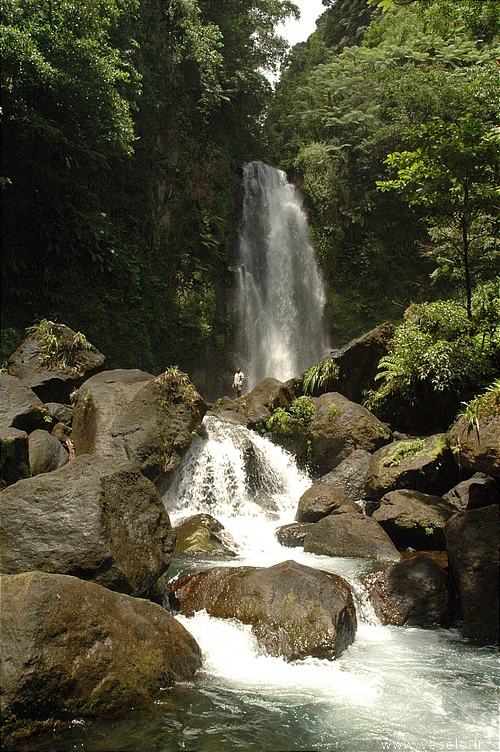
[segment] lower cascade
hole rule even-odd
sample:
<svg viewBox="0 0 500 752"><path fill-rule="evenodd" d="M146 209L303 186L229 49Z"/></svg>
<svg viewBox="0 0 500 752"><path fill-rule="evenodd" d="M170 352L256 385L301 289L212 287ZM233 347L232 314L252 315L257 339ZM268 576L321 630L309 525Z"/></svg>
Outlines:
<svg viewBox="0 0 500 752"><path fill-rule="evenodd" d="M240 355L246 376L246 386L249 391L260 381L269 376L285 381L322 359L328 352L328 343L323 318L326 296L323 282L308 235L307 221L299 193L287 180L284 172L257 161L249 163L244 169L244 200L239 242L238 281L238 309L240 320Z"/></svg>
<svg viewBox="0 0 500 752"><path fill-rule="evenodd" d="M237 555L223 558L177 556L165 576L170 580L217 567L269 567L291 561L338 575L350 583L358 624L355 639L336 660L311 656L290 662L263 649L250 625L233 618L217 618L200 609L191 616L177 614L176 618L196 640L202 651L202 666L192 680L178 682L161 690L152 704L128 711L120 717L86 722L76 717L65 734L62 748L98 752L113 750L159 752L189 750L204 752L243 750L253 752L313 751L376 752L383 750L498 750L498 653L493 647L477 648L462 638L457 630L408 628L382 625L374 614L362 584L362 574L374 567L371 560L313 555L298 548L283 548L274 536L278 526L293 522L299 498L313 483L307 473L299 469L291 455L255 432L208 414L185 457L174 482L163 498L173 525L194 514L210 514L223 524L227 543ZM53 740L37 740L37 752L54 750Z"/></svg>

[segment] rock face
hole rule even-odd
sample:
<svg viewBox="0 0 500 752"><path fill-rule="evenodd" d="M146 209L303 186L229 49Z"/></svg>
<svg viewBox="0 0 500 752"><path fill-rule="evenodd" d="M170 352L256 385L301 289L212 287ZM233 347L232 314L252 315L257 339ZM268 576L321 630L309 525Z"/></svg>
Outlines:
<svg viewBox="0 0 500 752"><path fill-rule="evenodd" d="M32 332L28 338L8 360L8 373L17 377L37 394L43 402L69 402L70 393L87 378L104 367L104 356L97 349L78 334L65 325L46 321L40 330ZM53 358L44 349L47 338L51 339Z"/></svg>
<svg viewBox="0 0 500 752"><path fill-rule="evenodd" d="M448 493L444 494L443 498L454 506L460 511L475 509L499 503L500 499L499 489L500 485L498 481L483 473L476 473L469 479L461 482L451 489Z"/></svg>
<svg viewBox="0 0 500 752"><path fill-rule="evenodd" d="M9 485L16 483L20 479L29 477L30 472L29 467L28 436L26 432L10 427L0 426L0 488L4 488Z"/></svg>
<svg viewBox="0 0 500 752"><path fill-rule="evenodd" d="M350 401L340 394L335 392L325 394L314 400L315 412L309 427L308 436L311 442L312 454L312 460L321 475L331 471L357 449L373 452L391 440L392 435L388 427L360 405Z"/></svg>
<svg viewBox="0 0 500 752"><path fill-rule="evenodd" d="M208 406L196 391L186 375L174 369L155 378L149 374L135 370L118 370L100 373L85 382L79 390L74 412L72 438L76 455L90 453L111 459L128 460L136 464L143 474L154 482L159 492L163 494L171 484L183 457L191 444L194 432L198 429Z"/></svg>
<svg viewBox="0 0 500 752"><path fill-rule="evenodd" d="M446 522L455 512L454 507L440 497L425 494L406 489L390 492L382 498L379 508L373 512L372 516L384 529L399 550L403 550L410 547L416 550L445 550L444 526Z"/></svg>
<svg viewBox="0 0 500 752"><path fill-rule="evenodd" d="M139 596L166 570L171 560L175 539L163 503L154 486L130 463L82 455L59 470L20 481L3 491L1 503L2 571L7 575L36 570L71 575L94 581L110 589Z"/></svg>
<svg viewBox="0 0 500 752"><path fill-rule="evenodd" d="M29 433L37 429L46 427L45 420L46 414L42 402L30 388L23 384L21 380L11 375L0 373L1 400L0 405L0 425L6 427L12 427Z"/></svg>
<svg viewBox="0 0 500 752"><path fill-rule="evenodd" d="M291 661L310 655L330 659L337 658L354 639L357 621L349 585L341 577L304 566L292 561L287 561L266 569L251 567L217 568L186 577L173 584L172 595L183 614L190 615L205 608L209 614L223 618L235 618L251 626L258 640L271 655L280 655Z"/></svg>
<svg viewBox="0 0 500 752"><path fill-rule="evenodd" d="M450 583L446 572L436 563L426 556L418 556L392 565L382 572L368 577L366 582L369 598L377 615L384 624L392 624L398 626L430 627L449 624L452 614L452 601Z"/></svg>
<svg viewBox="0 0 500 752"><path fill-rule="evenodd" d="M112 592L98 585L73 577L35 572L1 577L2 634L2 718L4 743L8 742L9 734L33 726L34 722L54 724L54 720L96 715L108 717L148 697L162 686L177 680L189 680L201 665L200 651L196 642L171 614L151 602Z"/></svg>
<svg viewBox="0 0 500 752"><path fill-rule="evenodd" d="M388 536L377 522L370 517L366 517L347 506L343 506L337 512L325 517L311 527L304 538L304 551L322 555L367 558L371 558L382 561L398 561L401 556Z"/></svg>
<svg viewBox="0 0 500 752"><path fill-rule="evenodd" d="M474 471L483 472L496 478L500 478L500 415L492 415L488 419L479 421L479 426L471 427L465 416L460 418L448 434L450 445L454 453L455 459L459 466Z"/></svg>
<svg viewBox="0 0 500 752"><path fill-rule="evenodd" d="M46 431L40 430L36 430L29 435L29 461L30 471L32 476L57 470L68 462L69 455L59 440Z"/></svg>
<svg viewBox="0 0 500 752"><path fill-rule="evenodd" d="M460 480L458 469L449 448L444 434L437 434L423 439L413 438L398 441L383 447L374 453L365 480L366 495L370 498L379 499L390 491L398 489L412 489L423 493L439 495L447 491Z"/></svg>
<svg viewBox="0 0 500 752"><path fill-rule="evenodd" d="M309 522L313 523L330 514L335 510L344 505L350 505L351 501L344 493L330 486L322 484L315 484L305 492L299 500L295 521L299 523L305 523Z"/></svg>
<svg viewBox="0 0 500 752"><path fill-rule="evenodd" d="M177 539L174 552L193 556L197 555L215 557L219 556L228 557L236 556L235 552L228 546L229 540L229 535L225 533L224 526L209 514L197 514L184 520L173 529ZM235 547L235 541L231 542Z"/></svg>
<svg viewBox="0 0 500 752"><path fill-rule="evenodd" d="M450 569L457 589L462 618L462 630L464 635L480 644L497 644L499 637L499 508L497 504L479 509L457 513L449 519L445 526L446 546Z"/></svg>
<svg viewBox="0 0 500 752"><path fill-rule="evenodd" d="M369 468L372 456L370 453L362 449L354 451L333 470L329 473L321 477L320 482L323 484L331 485L342 491L353 501L358 501L364 498L365 492L365 477Z"/></svg>

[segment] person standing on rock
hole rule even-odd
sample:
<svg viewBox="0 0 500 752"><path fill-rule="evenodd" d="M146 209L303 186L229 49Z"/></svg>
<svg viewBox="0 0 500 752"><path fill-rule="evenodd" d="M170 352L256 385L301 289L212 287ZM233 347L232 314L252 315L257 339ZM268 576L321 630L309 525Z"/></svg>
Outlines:
<svg viewBox="0 0 500 752"><path fill-rule="evenodd" d="M241 394L243 382L245 377L239 366L238 366L233 380L232 387L236 389L236 397L239 398Z"/></svg>

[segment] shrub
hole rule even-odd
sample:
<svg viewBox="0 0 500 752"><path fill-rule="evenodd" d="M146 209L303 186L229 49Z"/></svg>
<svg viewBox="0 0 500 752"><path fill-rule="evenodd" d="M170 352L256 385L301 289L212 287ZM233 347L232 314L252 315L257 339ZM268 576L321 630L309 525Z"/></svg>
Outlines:
<svg viewBox="0 0 500 752"><path fill-rule="evenodd" d="M292 430L289 424L289 415L284 408L277 408L272 415L266 422L266 429L275 433L287 436L292 434Z"/></svg>
<svg viewBox="0 0 500 752"><path fill-rule="evenodd" d="M303 382L302 386L305 394L313 394L315 390L320 389L325 391L333 386L339 375L339 367L333 357L330 356L319 363L312 366L306 371L303 377Z"/></svg>
<svg viewBox="0 0 500 752"><path fill-rule="evenodd" d="M290 408L290 414L295 418L305 424L311 421L315 413L315 408L311 399L307 396L303 396L295 399Z"/></svg>

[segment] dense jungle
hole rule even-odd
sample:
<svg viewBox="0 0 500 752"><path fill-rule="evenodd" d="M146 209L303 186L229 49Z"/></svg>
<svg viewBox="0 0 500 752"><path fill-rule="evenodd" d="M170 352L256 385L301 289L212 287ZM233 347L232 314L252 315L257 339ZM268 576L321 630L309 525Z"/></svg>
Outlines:
<svg viewBox="0 0 500 752"><path fill-rule="evenodd" d="M313 243L328 287L327 315L332 345L340 346L386 320L399 325L383 369L384 384L368 401L375 411L396 393L411 402L419 389L454 393L453 405L480 392L498 375L500 339L499 147L500 143L500 3L490 0L324 0L324 10L310 39L289 49L275 27L298 10L290 0L6 0L2 1L2 362L21 343L26 328L46 318L82 331L107 356L107 367L140 368L156 374L174 363L195 376L201 362L216 371L226 360L232 368L235 328L233 259L237 238L243 164L257 158L284 170L304 194Z"/></svg>

